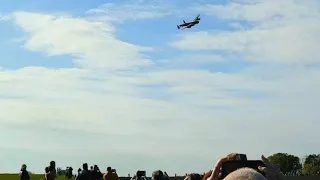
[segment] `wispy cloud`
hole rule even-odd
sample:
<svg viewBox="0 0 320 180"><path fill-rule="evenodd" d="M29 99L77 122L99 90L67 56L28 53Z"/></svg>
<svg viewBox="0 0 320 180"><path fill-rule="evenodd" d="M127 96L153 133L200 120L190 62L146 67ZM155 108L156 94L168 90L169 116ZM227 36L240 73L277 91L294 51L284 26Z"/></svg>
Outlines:
<svg viewBox="0 0 320 180"><path fill-rule="evenodd" d="M153 2L138 2L130 4L119 4L107 3L95 9L88 10L86 14L94 14L98 16L100 20L110 21L115 22L122 22L126 20L134 20L149 19L158 18L166 16L171 15L170 9L168 6L162 5L160 6Z"/></svg>
<svg viewBox="0 0 320 180"><path fill-rule="evenodd" d="M203 13L216 16L220 18L231 20L243 20L251 22L260 23L264 23L268 21L295 20L303 18L307 18L316 19L320 17L319 12L317 8L319 5L319 1L313 0L309 0L302 2L291 0L278 1L274 0L267 1L263 0L254 0L250 1L244 0L236 0L230 2L226 5L212 5L210 4L193 6L189 9Z"/></svg>
<svg viewBox="0 0 320 180"><path fill-rule="evenodd" d="M0 21L5 21L10 20L10 16L8 15L1 15L0 13Z"/></svg>
<svg viewBox="0 0 320 180"><path fill-rule="evenodd" d="M84 19L35 13L23 12L16 12L13 14L14 22L26 32L29 37L25 42L25 47L30 50L43 52L49 55L69 55L74 57L74 61L78 66L82 67L100 69L132 69L132 68L149 66L152 62L139 52L152 50L151 48L138 46L121 41L114 36L115 28L112 24L104 23L97 21L88 21ZM77 38L81 36L81 39Z"/></svg>
<svg viewBox="0 0 320 180"><path fill-rule="evenodd" d="M177 57L173 57L159 60L157 61L158 65L168 67L175 68L179 68L196 66L207 65L211 65L215 63L222 62L227 62L227 60L224 56L213 54L204 54L196 53L192 53L190 54L184 54Z"/></svg>
<svg viewBox="0 0 320 180"><path fill-rule="evenodd" d="M255 3L244 1L231 2L226 5L205 5L193 7L195 10L227 20L232 20L231 23L245 21L251 25L237 31L225 31L212 33L208 32L204 32L192 33L184 35L178 41L171 43L171 46L182 49L191 50L215 50L238 54L248 61L261 62L275 62L295 64L312 64L319 63L319 59L317 58L320 54L317 48L319 44L320 31L320 25L318 21L320 14L318 10L319 2L312 0L300 3L292 0L287 0L283 1L255 1Z"/></svg>

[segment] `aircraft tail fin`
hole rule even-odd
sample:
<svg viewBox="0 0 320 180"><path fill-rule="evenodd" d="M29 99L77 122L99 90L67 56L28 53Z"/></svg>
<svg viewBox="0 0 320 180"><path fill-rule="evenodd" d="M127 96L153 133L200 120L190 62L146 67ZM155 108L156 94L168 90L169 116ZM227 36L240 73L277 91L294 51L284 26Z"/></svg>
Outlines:
<svg viewBox="0 0 320 180"><path fill-rule="evenodd" d="M185 23L186 23L184 19L183 21Z"/></svg>

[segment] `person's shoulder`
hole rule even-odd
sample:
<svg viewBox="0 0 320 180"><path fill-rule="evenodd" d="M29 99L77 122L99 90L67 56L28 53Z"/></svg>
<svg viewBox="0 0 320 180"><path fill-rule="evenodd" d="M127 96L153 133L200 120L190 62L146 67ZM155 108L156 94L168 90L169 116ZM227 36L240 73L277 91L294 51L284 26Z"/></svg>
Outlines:
<svg viewBox="0 0 320 180"><path fill-rule="evenodd" d="M117 174L118 173L112 173L111 177L112 177L113 180L118 180L119 178Z"/></svg>

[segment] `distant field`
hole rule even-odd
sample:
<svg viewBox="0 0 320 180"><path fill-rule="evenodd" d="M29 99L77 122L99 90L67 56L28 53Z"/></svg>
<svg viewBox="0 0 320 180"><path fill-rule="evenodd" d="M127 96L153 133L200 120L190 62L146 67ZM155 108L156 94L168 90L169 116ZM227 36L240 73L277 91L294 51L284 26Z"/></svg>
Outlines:
<svg viewBox="0 0 320 180"><path fill-rule="evenodd" d="M18 174L0 174L0 180L19 180L19 178ZM31 178L30 180L40 180L40 179L44 178L44 175L42 174L37 174L33 175L30 175L30 179ZM65 180L65 176L61 176L56 179L58 180Z"/></svg>

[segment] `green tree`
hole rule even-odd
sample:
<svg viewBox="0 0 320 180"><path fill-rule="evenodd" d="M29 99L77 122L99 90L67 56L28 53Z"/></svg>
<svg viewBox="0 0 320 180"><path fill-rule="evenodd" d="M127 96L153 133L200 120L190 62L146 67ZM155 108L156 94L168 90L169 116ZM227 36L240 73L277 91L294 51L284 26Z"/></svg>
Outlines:
<svg viewBox="0 0 320 180"><path fill-rule="evenodd" d="M284 175L300 175L302 169L302 165L299 157L290 154L284 153L277 153L268 157L268 158L270 161L272 163L277 166Z"/></svg>
<svg viewBox="0 0 320 180"><path fill-rule="evenodd" d="M311 155L307 155L304 159L305 159L303 165L303 174L306 175L320 175L320 154L309 154Z"/></svg>

